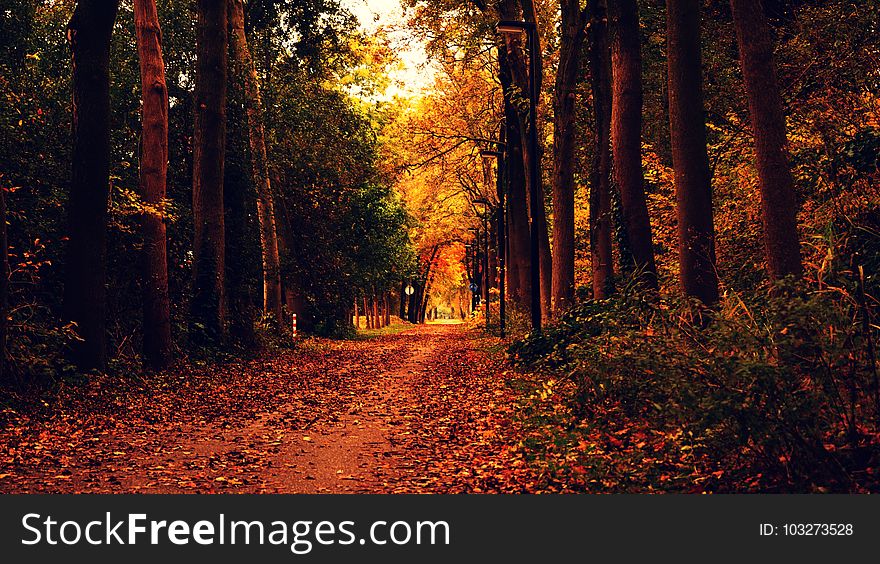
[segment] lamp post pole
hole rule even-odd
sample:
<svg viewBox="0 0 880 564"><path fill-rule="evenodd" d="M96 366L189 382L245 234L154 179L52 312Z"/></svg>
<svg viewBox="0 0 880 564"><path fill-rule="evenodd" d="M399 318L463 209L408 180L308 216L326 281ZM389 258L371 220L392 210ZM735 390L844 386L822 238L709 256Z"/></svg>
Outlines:
<svg viewBox="0 0 880 564"><path fill-rule="evenodd" d="M518 21L499 21L496 27L497 32L508 34L520 34L525 32L527 39L527 48L529 55L529 110L528 114L529 176L529 205L530 243L530 271L531 289L530 296L531 322L533 331L540 333L542 322L541 306L540 277L539 237L536 218L539 204L538 189L540 178L540 171L538 155L537 116L537 105L540 85L537 80L539 64L538 54L537 28L534 22Z"/></svg>
<svg viewBox="0 0 880 564"><path fill-rule="evenodd" d="M500 337L504 339L506 331L506 240L506 197L505 182L506 167L505 158L503 154L498 157L496 173L496 186L498 202L497 219L497 251L499 270L499 315ZM504 143L504 126L502 122L500 137L500 141Z"/></svg>
<svg viewBox="0 0 880 564"><path fill-rule="evenodd" d="M480 262L479 258L480 246L480 237L479 228L471 227L467 229L472 232L475 238L471 248L473 252L471 266L472 270L470 275L471 283L472 302L471 303L471 311L475 311L478 306L478 297L481 293L479 287L480 273ZM477 290L472 289L475 287L479 288Z"/></svg>
<svg viewBox="0 0 880 564"><path fill-rule="evenodd" d="M503 155L498 160L498 166L496 172L497 195L499 203L498 212L498 223L497 250L499 269L499 313L500 335L501 339L505 338L506 328L506 239L506 221L507 221L505 185L506 164ZM502 124L500 141L504 143L504 128Z"/></svg>
<svg viewBox="0 0 880 564"><path fill-rule="evenodd" d="M502 151L490 150L483 150L479 153L485 159L492 159L497 162L496 177L496 189L498 204L496 211L497 231L497 243L496 252L499 276L499 315L500 337L504 338L506 333L506 261L507 257L506 230L507 213L506 208L506 153ZM499 140L495 142L500 148L506 147L505 140L505 127L503 119L500 125Z"/></svg>
<svg viewBox="0 0 880 564"><path fill-rule="evenodd" d="M482 216L483 224L483 247L482 276L481 278L482 294L485 304L485 318L486 330L488 331L490 327L490 296L489 263L489 234L488 217L491 209L489 200L481 197L474 200L474 205L483 205L483 212Z"/></svg>

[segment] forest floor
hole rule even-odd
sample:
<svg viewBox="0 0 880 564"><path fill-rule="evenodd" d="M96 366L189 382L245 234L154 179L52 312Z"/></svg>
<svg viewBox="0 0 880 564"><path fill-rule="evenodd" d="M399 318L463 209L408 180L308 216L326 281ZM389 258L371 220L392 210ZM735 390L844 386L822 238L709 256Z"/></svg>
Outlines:
<svg viewBox="0 0 880 564"><path fill-rule="evenodd" d="M516 374L505 367L501 343L468 330L465 325L434 324L393 330L346 341L307 339L294 350L275 352L254 360L217 365L192 366L120 382L120 378L100 377L81 384L61 386L47 402L44 398L25 409L4 409L0 421L0 492L141 492L166 493L195 492L288 493L517 492L536 491L536 479L519 446Z"/></svg>

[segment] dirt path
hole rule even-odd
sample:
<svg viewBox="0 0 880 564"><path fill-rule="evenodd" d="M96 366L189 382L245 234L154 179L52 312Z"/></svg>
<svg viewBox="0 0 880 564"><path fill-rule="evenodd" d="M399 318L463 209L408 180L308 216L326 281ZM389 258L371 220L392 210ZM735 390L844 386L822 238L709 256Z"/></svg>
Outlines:
<svg viewBox="0 0 880 564"><path fill-rule="evenodd" d="M243 428L236 430L229 439L215 439L218 435L223 436L217 425L196 431L187 449L202 456L229 451L242 443L253 445L268 437L277 437L277 447L267 461L266 472L262 477L261 490L280 493L308 493L380 491L391 486L383 476L390 470L395 471L403 452L395 447L394 427L400 425L413 395L414 377L439 356L439 344L449 340L436 338L450 334L450 330L431 325L419 331L419 339L403 341L409 344L398 352L405 359L400 366L373 375L371 385L362 392L344 409L331 415L331 420L310 425L303 436L279 436L277 422L290 413L286 406L275 412L260 414ZM356 365L342 368L347 373L360 373Z"/></svg>
<svg viewBox="0 0 880 564"><path fill-rule="evenodd" d="M100 380L62 394L44 414L15 415L0 432L0 492L215 492L224 491L302 493L333 492L449 492L516 491L523 479L511 479L523 470L508 412L514 400L498 356L486 353L493 343L466 332L462 325L427 325L367 340L338 342L310 341L299 350L245 363L172 374L117 389L116 384Z"/></svg>

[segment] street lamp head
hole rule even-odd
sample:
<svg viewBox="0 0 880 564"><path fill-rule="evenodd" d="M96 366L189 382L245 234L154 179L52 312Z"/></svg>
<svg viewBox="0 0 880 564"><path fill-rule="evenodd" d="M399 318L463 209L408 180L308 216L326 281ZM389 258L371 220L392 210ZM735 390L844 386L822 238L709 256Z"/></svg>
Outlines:
<svg viewBox="0 0 880 564"><path fill-rule="evenodd" d="M527 31L529 27L535 25L529 22L514 20L501 20L496 25L496 30L498 33L511 34L520 34Z"/></svg>
<svg viewBox="0 0 880 564"><path fill-rule="evenodd" d="M484 149L479 152L481 158L486 159L499 159L504 155L500 151Z"/></svg>

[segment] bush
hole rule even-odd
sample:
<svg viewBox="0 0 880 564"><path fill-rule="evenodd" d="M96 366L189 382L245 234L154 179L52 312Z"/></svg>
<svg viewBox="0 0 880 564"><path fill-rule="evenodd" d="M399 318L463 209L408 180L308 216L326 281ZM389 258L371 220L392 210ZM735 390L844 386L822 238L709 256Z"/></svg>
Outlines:
<svg viewBox="0 0 880 564"><path fill-rule="evenodd" d="M575 385L571 399L576 413L583 419L592 419L617 411L654 429L687 437L688 446L723 468L744 464L752 475L760 475L781 487L801 489L816 485L852 490L854 476L872 461L876 415L876 364L872 350L876 327L866 327L862 317L870 313L853 288L807 287L785 284L769 290L751 305L729 292L715 311L707 311L697 304L637 293L624 294L607 301L589 300L578 305L542 333L511 345L510 354L521 364L565 374Z"/></svg>

